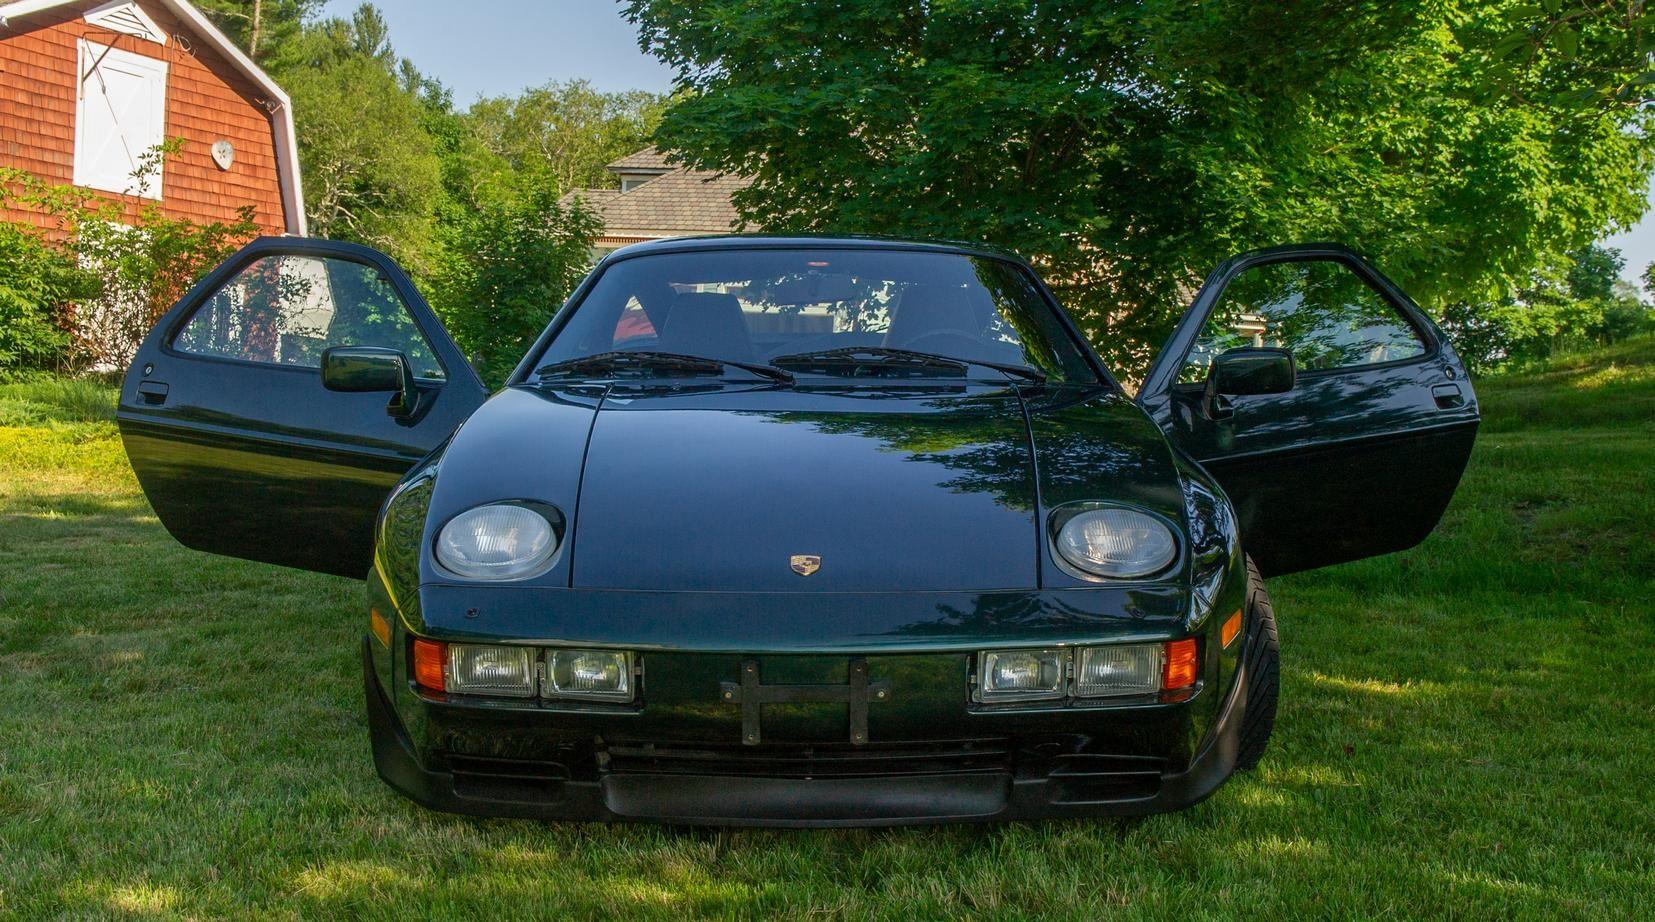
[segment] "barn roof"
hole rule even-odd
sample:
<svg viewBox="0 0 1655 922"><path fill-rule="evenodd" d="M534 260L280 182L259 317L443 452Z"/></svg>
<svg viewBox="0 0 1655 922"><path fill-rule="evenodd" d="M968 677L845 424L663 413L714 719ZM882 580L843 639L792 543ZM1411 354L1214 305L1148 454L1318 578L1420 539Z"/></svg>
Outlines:
<svg viewBox="0 0 1655 922"><path fill-rule="evenodd" d="M288 233L303 235L307 232L295 130L291 102L285 91L194 6L185 0L143 0L164 7L190 28L200 40L210 47L261 90L273 107L271 114L276 158ZM99 0L17 0L0 4L0 26L7 25L8 21L67 6L93 7Z"/></svg>

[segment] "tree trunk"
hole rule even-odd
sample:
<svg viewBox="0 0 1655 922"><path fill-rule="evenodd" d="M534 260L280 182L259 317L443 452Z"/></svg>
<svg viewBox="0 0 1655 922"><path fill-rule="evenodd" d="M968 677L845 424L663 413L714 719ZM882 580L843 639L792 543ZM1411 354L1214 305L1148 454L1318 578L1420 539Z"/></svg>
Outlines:
<svg viewBox="0 0 1655 922"><path fill-rule="evenodd" d="M249 55L256 59L258 53L262 16L262 0L254 0L249 38Z"/></svg>

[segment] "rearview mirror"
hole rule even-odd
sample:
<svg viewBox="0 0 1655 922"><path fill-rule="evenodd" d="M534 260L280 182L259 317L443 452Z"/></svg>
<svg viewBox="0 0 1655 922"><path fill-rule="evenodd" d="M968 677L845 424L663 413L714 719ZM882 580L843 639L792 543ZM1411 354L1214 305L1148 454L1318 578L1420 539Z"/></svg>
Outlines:
<svg viewBox="0 0 1655 922"><path fill-rule="evenodd" d="M391 416L404 417L412 414L417 397L414 378L407 358L397 350L371 346L339 346L324 350L321 361L322 383L326 389L338 392L390 392L396 395L386 408Z"/></svg>
<svg viewBox="0 0 1655 922"><path fill-rule="evenodd" d="M1214 419L1228 416L1230 411L1221 397L1283 393L1292 390L1296 381L1296 367L1291 353L1284 349L1244 347L1229 350L1215 357L1210 366L1206 382L1205 395L1208 412Z"/></svg>

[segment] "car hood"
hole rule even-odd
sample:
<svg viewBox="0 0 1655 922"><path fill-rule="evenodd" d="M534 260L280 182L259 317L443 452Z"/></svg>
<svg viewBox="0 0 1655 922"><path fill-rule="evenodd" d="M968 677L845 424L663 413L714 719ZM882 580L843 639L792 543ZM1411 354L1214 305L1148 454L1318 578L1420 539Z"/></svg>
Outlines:
<svg viewBox="0 0 1655 922"><path fill-rule="evenodd" d="M536 583L577 589L730 592L931 592L1035 589L1054 576L1039 520L1041 496L1124 500L1182 522L1180 493L1167 444L1140 411L1114 393L1041 389L1031 397L1008 385L953 382L936 386L821 388L687 383L680 387L509 388L489 401L458 431L441 459L430 511L428 535L451 515L482 502L526 498L553 503L569 518L559 562ZM426 562L428 581L444 581Z"/></svg>

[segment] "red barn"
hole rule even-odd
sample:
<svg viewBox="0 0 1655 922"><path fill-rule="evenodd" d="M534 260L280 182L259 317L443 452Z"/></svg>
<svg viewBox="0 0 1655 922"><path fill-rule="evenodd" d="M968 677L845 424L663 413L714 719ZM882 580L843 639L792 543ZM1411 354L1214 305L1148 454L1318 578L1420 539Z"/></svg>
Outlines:
<svg viewBox="0 0 1655 922"><path fill-rule="evenodd" d="M291 103L285 93L198 10L185 0L19 0L0 4L0 165L22 169L53 185L75 185L124 204L129 215L147 203L158 203L170 217L206 222L235 220L240 207L251 205L261 234L306 233ZM182 150L167 157L163 169L140 177L146 153L172 137L184 140ZM0 220L42 223L47 219L31 212L0 209Z"/></svg>

